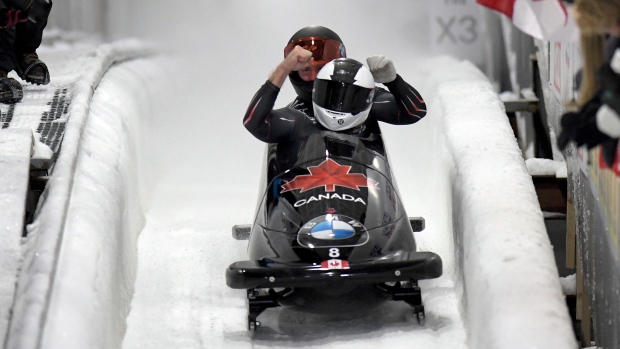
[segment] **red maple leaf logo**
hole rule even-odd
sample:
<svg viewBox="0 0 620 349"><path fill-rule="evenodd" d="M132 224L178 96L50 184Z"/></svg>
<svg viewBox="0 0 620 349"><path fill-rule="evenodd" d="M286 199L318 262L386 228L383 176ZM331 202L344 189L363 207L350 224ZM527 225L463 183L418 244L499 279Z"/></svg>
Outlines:
<svg viewBox="0 0 620 349"><path fill-rule="evenodd" d="M370 187L374 188L378 187L378 182L368 178L362 174L348 174L352 166L342 166L331 159L327 159L317 166L311 166L306 169L312 174L306 175L298 175L292 180L286 183L282 187L284 192L299 189L303 192L312 189L324 186L326 192L334 192L336 186L346 187L360 191L360 187Z"/></svg>

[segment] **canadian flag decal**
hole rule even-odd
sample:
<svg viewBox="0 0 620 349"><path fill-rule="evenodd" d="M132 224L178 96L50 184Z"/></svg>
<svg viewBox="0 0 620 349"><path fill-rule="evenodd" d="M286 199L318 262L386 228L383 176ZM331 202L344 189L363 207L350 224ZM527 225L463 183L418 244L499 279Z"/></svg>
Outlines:
<svg viewBox="0 0 620 349"><path fill-rule="evenodd" d="M334 259L330 259L332 260L327 260L322 262L321 267L324 269L349 269L349 265L348 261L344 260Z"/></svg>
<svg viewBox="0 0 620 349"><path fill-rule="evenodd" d="M336 186L346 187L360 191L360 187L367 187L378 188L378 182L368 178L364 175L360 173L349 173L351 166L341 165L331 159L327 159L317 166L312 166L308 167L309 175L298 175L292 180L286 183L282 186L283 192L299 189L301 193L314 188L325 187L325 192L334 192Z"/></svg>

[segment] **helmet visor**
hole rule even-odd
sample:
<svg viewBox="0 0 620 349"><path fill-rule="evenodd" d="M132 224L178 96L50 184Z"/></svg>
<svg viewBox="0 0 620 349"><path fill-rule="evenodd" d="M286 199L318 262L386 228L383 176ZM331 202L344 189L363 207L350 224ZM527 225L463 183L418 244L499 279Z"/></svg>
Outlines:
<svg viewBox="0 0 620 349"><path fill-rule="evenodd" d="M328 110L345 113L357 114L367 109L372 102L374 90L357 85L330 80L323 80L319 79L314 81L313 101L319 106Z"/></svg>
<svg viewBox="0 0 620 349"><path fill-rule="evenodd" d="M292 42L287 45L284 50L284 57L287 57L289 53L293 50L295 46L299 46L311 52L314 60L313 65L324 65L334 59L345 57L345 52L344 45L335 40L318 37L310 37L308 38L303 38Z"/></svg>

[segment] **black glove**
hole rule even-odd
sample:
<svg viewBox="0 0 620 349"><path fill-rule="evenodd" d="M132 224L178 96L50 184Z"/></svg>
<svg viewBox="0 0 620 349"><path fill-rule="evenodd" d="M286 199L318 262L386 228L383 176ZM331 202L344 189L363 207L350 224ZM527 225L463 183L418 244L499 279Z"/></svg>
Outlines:
<svg viewBox="0 0 620 349"><path fill-rule="evenodd" d="M616 94L620 94L620 75L614 71L609 63L605 63L598 70L596 76L597 81L603 90L609 90Z"/></svg>
<svg viewBox="0 0 620 349"><path fill-rule="evenodd" d="M602 157L606 165L611 168L616 160L616 154L618 147L618 139L610 139L610 140L603 142L600 149Z"/></svg>
<svg viewBox="0 0 620 349"><path fill-rule="evenodd" d="M21 22L26 22L28 19L28 11L17 10L10 8L5 8L1 7L0 10L0 27L5 28L10 28Z"/></svg>
<svg viewBox="0 0 620 349"><path fill-rule="evenodd" d="M602 104L598 94L589 101L577 112L570 112L563 115L560 122L563 129L557 139L557 143L560 149L565 149L570 141L574 141L578 146L587 145L588 148L592 148L612 138L599 131L596 122L596 113Z"/></svg>
<svg viewBox="0 0 620 349"><path fill-rule="evenodd" d="M616 113L620 115L620 75L615 72L611 67L610 64L603 64L597 72L597 81L601 87L601 99L602 103L606 104L612 108Z"/></svg>

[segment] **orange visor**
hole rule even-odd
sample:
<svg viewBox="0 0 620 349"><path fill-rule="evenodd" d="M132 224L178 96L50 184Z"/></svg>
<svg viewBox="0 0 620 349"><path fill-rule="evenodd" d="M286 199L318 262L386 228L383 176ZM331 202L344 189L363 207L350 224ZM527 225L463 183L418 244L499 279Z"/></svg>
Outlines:
<svg viewBox="0 0 620 349"><path fill-rule="evenodd" d="M293 50L296 45L312 52L314 61L313 60L313 65L324 65L333 60L334 59L346 57L345 49L343 44L335 40L318 37L309 37L307 38L303 38L290 43L284 48L284 57L287 57L289 53Z"/></svg>

